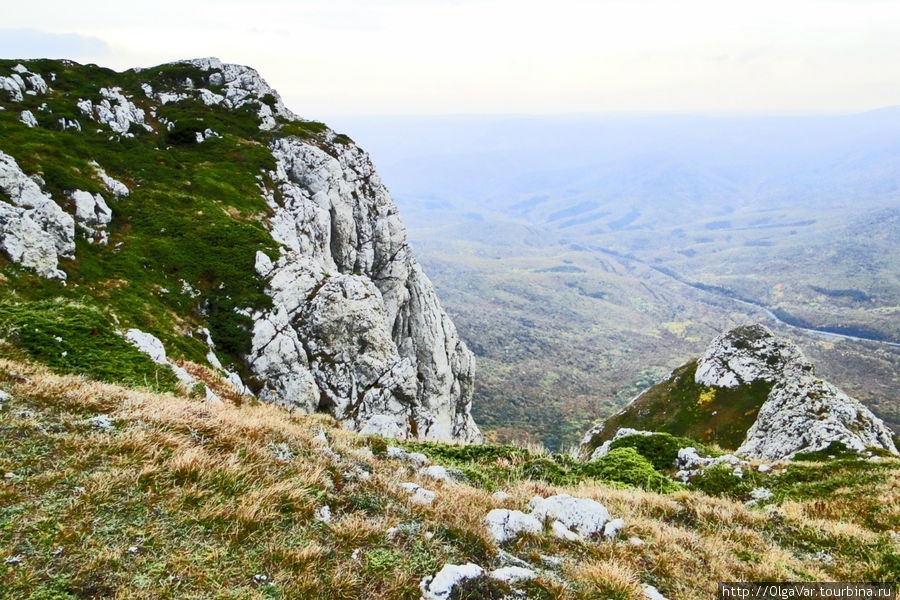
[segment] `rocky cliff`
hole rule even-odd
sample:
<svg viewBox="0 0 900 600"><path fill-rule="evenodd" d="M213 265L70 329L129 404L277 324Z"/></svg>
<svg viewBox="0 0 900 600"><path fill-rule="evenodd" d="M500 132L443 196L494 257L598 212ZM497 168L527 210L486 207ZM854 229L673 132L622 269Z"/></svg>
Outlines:
<svg viewBox="0 0 900 600"><path fill-rule="evenodd" d="M303 412L326 411L355 430L395 437L480 442L481 435L470 414L474 361L413 255L398 210L366 154L347 137L294 115L255 70L209 58L120 73L64 61L0 61L0 247L6 291L0 301L20 303L55 296L95 307L125 329L152 334L176 361L200 363L223 371L240 390ZM7 333L13 344L26 345L13 327Z"/></svg>
<svg viewBox="0 0 900 600"><path fill-rule="evenodd" d="M637 397L621 412L591 429L582 440L581 453L588 457L606 440L613 439L619 429L625 427L683 435L719 444L743 456L768 460L787 459L797 453L822 450L834 442L843 443L848 449L858 451L875 448L898 454L892 434L882 421L856 400L846 395L831 384L816 377L814 367L794 343L777 337L766 327L756 324L738 327L719 336L710 343L702 357L679 368L665 381L655 385Z"/></svg>

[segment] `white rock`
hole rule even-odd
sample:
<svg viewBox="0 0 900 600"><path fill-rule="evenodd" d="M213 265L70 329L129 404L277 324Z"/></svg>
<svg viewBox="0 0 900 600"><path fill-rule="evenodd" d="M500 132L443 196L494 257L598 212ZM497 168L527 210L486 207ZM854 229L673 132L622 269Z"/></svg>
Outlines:
<svg viewBox="0 0 900 600"><path fill-rule="evenodd" d="M773 493L770 489L762 487L757 487L750 492L751 499L757 503L761 503L773 497Z"/></svg>
<svg viewBox="0 0 900 600"><path fill-rule="evenodd" d="M632 429L633 428L619 428L612 439L604 441L601 445L596 448L591 455L589 460L593 461L603 457L609 453L612 443L617 440L627 436L634 435L650 436L657 432ZM594 438L602 429L602 423L591 429L585 436L582 442L583 445L590 444Z"/></svg>
<svg viewBox="0 0 900 600"><path fill-rule="evenodd" d="M586 538L602 533L604 525L610 518L608 511L602 504L592 499L580 498L575 498L567 494L563 494L549 497L545 499L537 496L530 501L531 514L541 521L556 520Z"/></svg>
<svg viewBox="0 0 900 600"><path fill-rule="evenodd" d="M657 589L657 588L651 585L643 585L643 593L645 597L649 600L667 600Z"/></svg>
<svg viewBox="0 0 900 600"><path fill-rule="evenodd" d="M777 338L768 328L758 324L737 327L717 337L710 343L702 357L698 361L694 380L701 385L729 388L734 388L760 381L774 382L789 374L811 374L813 370L812 364L808 361L797 346L790 341Z"/></svg>
<svg viewBox="0 0 900 600"><path fill-rule="evenodd" d="M151 334L133 328L128 330L125 335L126 339L139 349L143 353L149 356L153 362L164 365L168 364L165 349L161 341Z"/></svg>
<svg viewBox="0 0 900 600"><path fill-rule="evenodd" d="M20 113L20 121L30 128L38 126L37 120L31 111L25 110Z"/></svg>
<svg viewBox="0 0 900 600"><path fill-rule="evenodd" d="M502 503L508 500L511 496L504 491L497 491L492 494L492 499L497 503Z"/></svg>
<svg viewBox="0 0 900 600"><path fill-rule="evenodd" d="M327 505L321 507L316 511L315 516L315 520L324 523L330 523L332 517L330 509Z"/></svg>
<svg viewBox="0 0 900 600"><path fill-rule="evenodd" d="M93 106L95 120L102 124L106 124L113 132L124 135L128 134L133 123L148 131L152 131L152 127L145 123L145 112L128 99L122 92L121 88L114 87L112 88L101 88L100 93L104 98L100 103Z"/></svg>
<svg viewBox="0 0 900 600"><path fill-rule="evenodd" d="M898 455L889 428L867 408L829 383L810 376L799 376L780 381L774 386L738 451L742 455L767 460L780 460L790 458L796 453L822 450L835 441L843 442L850 450L863 451L870 447L877 447Z"/></svg>
<svg viewBox="0 0 900 600"><path fill-rule="evenodd" d="M762 473L766 473L770 472L773 468L769 465L765 464L761 464L759 465L758 466L758 472Z"/></svg>
<svg viewBox="0 0 900 600"><path fill-rule="evenodd" d="M638 537L634 536L631 536L628 541L629 545L636 547L640 547L645 545L644 541Z"/></svg>
<svg viewBox="0 0 900 600"><path fill-rule="evenodd" d="M109 238L105 229L112 219L112 212L101 195L77 190L69 194L76 206L75 219L79 226L91 235L96 237L100 242L105 244Z"/></svg>
<svg viewBox="0 0 900 600"><path fill-rule="evenodd" d="M58 268L58 259L75 257L74 219L62 210L50 197L42 192L37 184L21 170L13 157L0 151L0 189L12 200L12 205L0 200L0 250L11 261L33 269L42 277L60 279L66 279L66 274Z"/></svg>
<svg viewBox="0 0 900 600"><path fill-rule="evenodd" d="M522 533L539 534L542 530L542 524L534 517L518 510L500 509L492 509L485 518L484 522L494 540L499 544L504 543L517 537Z"/></svg>
<svg viewBox="0 0 900 600"><path fill-rule="evenodd" d="M582 536L572 531L561 522L555 519L551 524L551 533L555 538L567 541L582 541Z"/></svg>
<svg viewBox="0 0 900 600"><path fill-rule="evenodd" d="M433 465L428 467L425 467L419 470L420 475L439 481L454 481L445 467L438 465Z"/></svg>
<svg viewBox="0 0 900 600"><path fill-rule="evenodd" d="M620 518L616 518L609 521L605 524L603 531L603 537L608 539L616 537L621 529L625 527L625 523L624 519Z"/></svg>
<svg viewBox="0 0 900 600"><path fill-rule="evenodd" d="M95 165L95 169L100 179L112 194L117 197L126 197L130 194L128 187L123 183L107 175L105 171L98 166Z"/></svg>
<svg viewBox="0 0 900 600"><path fill-rule="evenodd" d="M536 575L535 571L527 568L512 566L497 569L490 572L489 576L494 579L510 584L514 584L534 579Z"/></svg>
<svg viewBox="0 0 900 600"><path fill-rule="evenodd" d="M388 458L410 462L414 466L418 468L432 464L430 460L425 454L414 452L408 452L400 448L392 446L388 446L386 452Z"/></svg>
<svg viewBox="0 0 900 600"><path fill-rule="evenodd" d="M102 431L111 431L115 429L115 422L108 414L102 414L88 419L88 423L95 429Z"/></svg>
<svg viewBox="0 0 900 600"><path fill-rule="evenodd" d="M400 484L400 487L407 491L411 496L410 500L415 504L422 505L431 505L435 499L436 496L434 492L421 487L414 483L410 482L405 482Z"/></svg>
<svg viewBox="0 0 900 600"><path fill-rule="evenodd" d="M434 290L411 255L397 209L366 155L353 144L335 144L333 155L299 139L283 138L271 145L277 168L270 174L279 190L265 192L272 211L269 227L272 237L284 247L278 261L257 258L257 270L267 276L274 308L254 317L253 347L249 359L251 370L265 385L259 398L308 412L324 409L351 429L393 437L476 442L482 438L470 415L474 361L437 300ZM221 76L228 105L256 101L273 90L263 85L254 71L225 65L211 58L191 62L199 67ZM293 119L276 98L274 115Z"/></svg>
<svg viewBox="0 0 900 600"><path fill-rule="evenodd" d="M421 600L448 600L455 586L466 580L483 576L484 570L479 566L472 563L461 565L446 564L436 575L424 578L420 583L420 589L422 593Z"/></svg>

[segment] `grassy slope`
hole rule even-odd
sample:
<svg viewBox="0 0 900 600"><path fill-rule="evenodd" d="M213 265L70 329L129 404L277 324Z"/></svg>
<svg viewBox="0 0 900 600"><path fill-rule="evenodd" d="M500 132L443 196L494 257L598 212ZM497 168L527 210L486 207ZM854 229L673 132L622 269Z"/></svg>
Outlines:
<svg viewBox="0 0 900 600"><path fill-rule="evenodd" d="M489 567L498 551L480 521L495 504L488 488L420 479L407 464L373 456L374 441L343 431L323 417L293 415L275 406L247 403L216 408L190 398L152 394L52 372L26 363L0 360L0 388L12 394L0 411L0 473L11 473L0 482L0 598L21 600L95 598L385 598L418 598L418 581L447 562L473 561ZM503 482L511 497L503 505L523 510L532 495L564 492L597 499L628 523L620 540L565 544L543 534L507 544L505 550L537 564L542 553L562 557L562 564L531 587L533 598L642 598L639 583L655 584L672 600L710 596L718 580L887 580L896 575L900 561L898 542L887 533L900 527L900 460L858 461L798 465L760 480L775 491L778 508L773 512L747 508L739 501L688 490L664 495L588 481L562 487L513 475ZM488 448L488 455L456 456L458 466L480 462L512 473L517 454ZM414 480L438 493L432 507L414 506L396 484ZM319 450L312 436L324 426L332 448L345 458L336 464ZM84 422L99 413L115 418L115 432L95 431ZM295 456L285 463L275 459L271 443L285 443ZM312 516L326 504L334 517L327 525ZM449 455L445 446L420 446L437 458ZM355 466L373 474L365 481L347 475ZM398 536L389 538L387 528L407 524ZM629 545L627 536L640 536L645 546ZM22 557L18 567L3 562L14 556ZM267 576L271 585L253 581L256 574ZM834 561L815 557L823 551Z"/></svg>
<svg viewBox="0 0 900 600"><path fill-rule="evenodd" d="M760 383L731 390L698 385L694 380L696 361L692 361L675 370L668 379L655 385L644 392L623 410L605 421L601 433L595 437L596 445L612 437L619 428L628 427L643 430L666 432L678 436L685 436L733 450L737 448L744 439L746 432L756 419L759 409L771 390L771 384Z"/></svg>
<svg viewBox="0 0 900 600"><path fill-rule="evenodd" d="M203 72L189 65L172 65L122 73L65 61L22 61L32 71L41 73L53 90L45 96L26 96L21 104L0 97L0 150L12 155L27 174L41 176L46 191L65 208L70 191L77 189L103 194L113 212L108 246L90 244L77 233L76 259L60 264L68 275L67 285L43 279L0 258L4 286L0 290L0 308L24 302L31 313L41 312L44 300L60 297L104 316L122 330L135 326L161 338L171 356L205 364L206 345L191 333L202 327L210 328L222 361L239 367L238 357L248 349L250 321L233 309L266 307L269 302L253 266L257 249L276 257L277 247L263 224L268 210L259 186L270 184L265 173L276 165L266 145L273 136L296 135L315 140L326 126L311 122L283 123L275 132L260 132L255 103L235 110L190 100L159 106L155 117L150 116L151 103L139 86L148 81L156 91L165 90L189 76L199 85L206 80ZM101 100L100 87L119 86L145 113L154 133L132 126L133 138L120 137L81 114L74 104L80 99ZM176 122L176 131L208 127L223 135L200 143L179 143L179 136L169 134L161 119ZM103 186L91 163L96 162L111 176L127 184L131 195L116 200ZM61 117L79 120L84 131L61 131L58 122ZM30 129L19 121L19 112L30 109L41 126ZM0 72L7 74L18 61L0 61ZM45 102L49 111L39 110Z"/></svg>

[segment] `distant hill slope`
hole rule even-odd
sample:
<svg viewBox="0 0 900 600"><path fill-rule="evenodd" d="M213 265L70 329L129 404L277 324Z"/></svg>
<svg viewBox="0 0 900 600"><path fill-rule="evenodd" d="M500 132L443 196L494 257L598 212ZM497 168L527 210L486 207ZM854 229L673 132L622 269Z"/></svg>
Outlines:
<svg viewBox="0 0 900 600"><path fill-rule="evenodd" d="M714 338L701 357L678 368L666 379L640 394L621 411L592 428L584 437L580 451L583 456L590 456L604 441L611 440L620 428L663 432L719 445L723 448L758 458L777 460L789 458L798 452L817 452L837 441L856 451L877 448L896 454L894 435L884 423L857 401L815 375L813 365L791 341L777 337L763 325L754 324L737 327Z"/></svg>
<svg viewBox="0 0 900 600"><path fill-rule="evenodd" d="M125 360L118 359L123 334L149 354L162 375L153 375L153 364L140 366L138 383L171 390L174 372L188 387L198 383L181 370L185 362L226 371L237 390L305 412L326 411L355 429L402 437L478 442L481 435L469 412L475 363L411 252L397 208L366 154L348 137L294 115L254 69L206 58L120 72L64 60L0 61L0 335L16 349L61 371L87 373L112 381L133 381Z"/></svg>

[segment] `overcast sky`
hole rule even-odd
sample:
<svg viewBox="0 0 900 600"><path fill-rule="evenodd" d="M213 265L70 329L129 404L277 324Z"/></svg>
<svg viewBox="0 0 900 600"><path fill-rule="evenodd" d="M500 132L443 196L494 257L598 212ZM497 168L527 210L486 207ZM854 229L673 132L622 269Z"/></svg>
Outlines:
<svg viewBox="0 0 900 600"><path fill-rule="evenodd" d="M256 67L296 113L312 118L334 115L410 114L553 114L599 112L853 112L900 104L900 0L755 0L737 3L727 0L563 0L536 2L525 0L319 0L238 2L233 0L197 1L113 2L94 0L30 0L5 11L0 31L0 54L7 57L64 57L120 69L152 65L185 57L212 56Z"/></svg>

